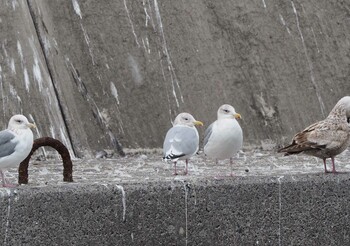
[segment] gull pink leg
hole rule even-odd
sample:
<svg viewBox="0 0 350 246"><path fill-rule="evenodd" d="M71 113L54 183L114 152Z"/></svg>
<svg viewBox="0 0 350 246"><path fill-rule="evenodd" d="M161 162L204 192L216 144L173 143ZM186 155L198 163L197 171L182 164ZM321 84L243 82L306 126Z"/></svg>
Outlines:
<svg viewBox="0 0 350 246"><path fill-rule="evenodd" d="M177 171L176 166L177 162L174 162L174 175L177 175Z"/></svg>
<svg viewBox="0 0 350 246"><path fill-rule="evenodd" d="M328 169L327 171L326 162L326 158L323 159L324 165L325 173L329 173Z"/></svg>
<svg viewBox="0 0 350 246"><path fill-rule="evenodd" d="M186 166L184 174L185 175L189 174L188 173L188 159L186 159Z"/></svg>
<svg viewBox="0 0 350 246"><path fill-rule="evenodd" d="M233 160L231 156L230 161L230 165L231 171L230 175L231 177L234 176L233 169Z"/></svg>
<svg viewBox="0 0 350 246"><path fill-rule="evenodd" d="M334 157L331 157L332 165L332 173L336 173L335 166Z"/></svg>
<svg viewBox="0 0 350 246"><path fill-rule="evenodd" d="M0 172L2 180L2 186L5 187L6 187L6 183L4 175L1 169Z"/></svg>
<svg viewBox="0 0 350 246"><path fill-rule="evenodd" d="M0 174L2 178L2 186L4 187L11 188L18 187L16 186L18 185L14 184L7 183L4 175L2 171L3 170L0 170Z"/></svg>

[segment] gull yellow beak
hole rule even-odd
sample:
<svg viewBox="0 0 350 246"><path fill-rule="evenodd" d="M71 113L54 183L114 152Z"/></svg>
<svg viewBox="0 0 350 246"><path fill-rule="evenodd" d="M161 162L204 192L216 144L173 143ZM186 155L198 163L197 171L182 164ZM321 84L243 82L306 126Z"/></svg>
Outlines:
<svg viewBox="0 0 350 246"><path fill-rule="evenodd" d="M31 123L29 123L26 125L30 128L34 128L32 129L36 128L36 125Z"/></svg>
<svg viewBox="0 0 350 246"><path fill-rule="evenodd" d="M200 121L194 121L194 125L196 125L203 126L204 124Z"/></svg>
<svg viewBox="0 0 350 246"><path fill-rule="evenodd" d="M240 119L242 118L240 114L239 113L235 113L233 116L235 117L233 118Z"/></svg>

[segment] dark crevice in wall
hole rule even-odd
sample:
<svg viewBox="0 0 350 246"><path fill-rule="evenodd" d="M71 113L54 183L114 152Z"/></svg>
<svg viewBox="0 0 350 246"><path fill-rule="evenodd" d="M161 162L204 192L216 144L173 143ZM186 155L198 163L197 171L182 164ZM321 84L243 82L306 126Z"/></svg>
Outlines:
<svg viewBox="0 0 350 246"><path fill-rule="evenodd" d="M84 82L81 78L77 69L76 70L72 64L71 65L72 73L72 77L78 89L82 96L86 101L92 111L92 114L99 126L102 130L103 132L107 133L110 139L110 142L113 148L115 148L118 152L120 156L125 156L125 151L124 153L123 148L118 139L113 133L104 119L101 115L94 100L90 95L87 90L87 88Z"/></svg>
<svg viewBox="0 0 350 246"><path fill-rule="evenodd" d="M58 104L60 112L62 116L65 127L72 149L73 152L76 157L81 157L78 153L80 152L76 150L75 150L74 146L67 122L63 107L62 106L60 99L59 94L53 79L52 70L47 58L42 38L40 34L40 29L36 20L35 15L33 8L33 7L30 2L30 0L27 0L27 3L30 15L32 19L33 24L36 31L39 42L43 55L45 62L54 90Z"/></svg>

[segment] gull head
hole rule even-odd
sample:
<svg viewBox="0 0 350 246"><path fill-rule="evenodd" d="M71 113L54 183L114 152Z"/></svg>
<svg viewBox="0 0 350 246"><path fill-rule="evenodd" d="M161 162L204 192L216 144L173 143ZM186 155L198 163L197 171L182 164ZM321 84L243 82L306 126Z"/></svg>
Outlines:
<svg viewBox="0 0 350 246"><path fill-rule="evenodd" d="M350 96L345 96L339 100L330 113L328 117L343 117L345 113L345 117L346 117L348 123L350 123Z"/></svg>
<svg viewBox="0 0 350 246"><path fill-rule="evenodd" d="M8 127L10 129L24 129L35 128L36 126L28 121L28 120L25 116L21 115L16 115L12 116L9 122Z"/></svg>
<svg viewBox="0 0 350 246"><path fill-rule="evenodd" d="M233 119L231 118L240 119L241 117L241 115L235 111L234 107L230 106L232 105L225 104L221 106L220 106L218 110L217 115L218 119Z"/></svg>
<svg viewBox="0 0 350 246"><path fill-rule="evenodd" d="M180 113L175 119L174 123L174 127L176 125L183 125L187 126L192 127L196 125L204 126L202 125L204 124L200 121L195 120L195 119L191 114L187 113Z"/></svg>
<svg viewBox="0 0 350 246"><path fill-rule="evenodd" d="M350 115L350 96L346 96L342 98L338 101L338 103L336 104L341 105L342 105L346 112L346 116L348 119L349 121Z"/></svg>

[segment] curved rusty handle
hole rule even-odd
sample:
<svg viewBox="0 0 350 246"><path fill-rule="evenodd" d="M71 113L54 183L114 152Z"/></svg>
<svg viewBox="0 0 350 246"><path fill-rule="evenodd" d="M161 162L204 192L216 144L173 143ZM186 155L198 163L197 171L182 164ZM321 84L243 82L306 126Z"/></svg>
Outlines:
<svg viewBox="0 0 350 246"><path fill-rule="evenodd" d="M63 181L68 182L73 182L72 172L73 170L72 163L69 152L65 145L58 140L50 137L43 137L41 138L35 139L33 145L32 149L30 153L25 160L22 161L19 167L18 183L21 184L27 184L28 182L28 171L29 161L32 155L39 147L48 146L52 147L53 148L58 151L58 152L61 156L63 161Z"/></svg>

